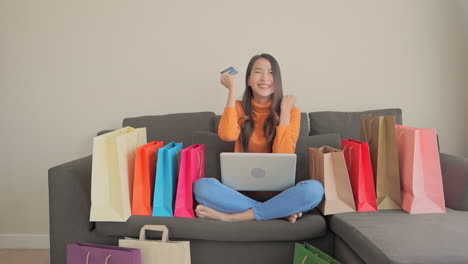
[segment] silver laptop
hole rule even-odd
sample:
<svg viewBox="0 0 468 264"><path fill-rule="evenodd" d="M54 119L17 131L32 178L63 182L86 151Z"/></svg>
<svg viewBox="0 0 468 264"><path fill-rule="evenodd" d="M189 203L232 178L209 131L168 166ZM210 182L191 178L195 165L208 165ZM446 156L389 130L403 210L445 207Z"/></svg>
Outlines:
<svg viewBox="0 0 468 264"><path fill-rule="evenodd" d="M221 178L222 183L236 190L243 191L282 191L295 185L296 159L296 154L264 153L220 153Z"/></svg>

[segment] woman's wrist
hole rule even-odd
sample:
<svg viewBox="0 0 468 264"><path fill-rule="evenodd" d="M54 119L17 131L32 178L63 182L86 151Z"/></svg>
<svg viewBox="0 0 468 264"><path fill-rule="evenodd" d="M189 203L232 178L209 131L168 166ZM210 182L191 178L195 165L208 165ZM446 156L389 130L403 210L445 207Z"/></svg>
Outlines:
<svg viewBox="0 0 468 264"><path fill-rule="evenodd" d="M235 107L235 101L236 101L234 88L230 88L232 89L229 89L229 93L227 102L226 107Z"/></svg>
<svg viewBox="0 0 468 264"><path fill-rule="evenodd" d="M280 116L280 118L278 126L286 126L290 124L291 115L290 111L281 111Z"/></svg>

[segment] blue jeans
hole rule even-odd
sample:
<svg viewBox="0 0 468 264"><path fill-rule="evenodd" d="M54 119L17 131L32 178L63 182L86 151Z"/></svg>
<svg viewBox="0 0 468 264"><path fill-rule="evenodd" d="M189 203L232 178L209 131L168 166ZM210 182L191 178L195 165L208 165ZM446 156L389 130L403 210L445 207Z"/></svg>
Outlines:
<svg viewBox="0 0 468 264"><path fill-rule="evenodd" d="M267 220L285 217L300 212L306 212L316 207L322 200L324 193L324 188L320 182L313 180L308 180L297 183L296 185L282 192L270 199L264 202L260 202L250 198L239 192L221 183L216 179L212 178L202 178L195 182L193 190L197 201L200 204L224 213L240 213L252 209L257 220Z"/></svg>

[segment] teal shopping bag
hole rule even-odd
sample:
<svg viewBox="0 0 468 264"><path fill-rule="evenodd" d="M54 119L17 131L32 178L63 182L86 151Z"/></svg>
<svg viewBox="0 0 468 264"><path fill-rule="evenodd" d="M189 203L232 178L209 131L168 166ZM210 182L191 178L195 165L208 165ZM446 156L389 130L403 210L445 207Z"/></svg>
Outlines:
<svg viewBox="0 0 468 264"><path fill-rule="evenodd" d="M156 168L155 186L154 190L153 207L153 216L173 216L174 212L175 197L177 184L177 179L179 172L180 153L183 147L183 143L179 143L171 142L158 150L158 158Z"/></svg>
<svg viewBox="0 0 468 264"><path fill-rule="evenodd" d="M320 250L314 247L307 243L304 244L304 245L297 243L295 245L294 260L294 264L339 264L341 263L337 261Z"/></svg>

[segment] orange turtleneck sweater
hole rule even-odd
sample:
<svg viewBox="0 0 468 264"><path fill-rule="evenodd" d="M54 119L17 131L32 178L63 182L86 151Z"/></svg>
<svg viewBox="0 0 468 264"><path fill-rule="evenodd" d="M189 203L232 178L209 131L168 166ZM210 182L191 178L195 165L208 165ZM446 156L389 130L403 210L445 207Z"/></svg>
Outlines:
<svg viewBox="0 0 468 264"><path fill-rule="evenodd" d="M218 129L218 134L221 139L225 141L236 141L235 146L235 152L244 152L240 138L241 126L243 125L245 115L244 110L240 101L236 101L236 107L226 107L220 121ZM291 112L290 124L288 125L276 127L276 135L273 143L272 152L275 153L295 153L295 149L300 129L300 121L301 115L298 108L294 107ZM264 104L256 103L254 99L252 99L252 103L253 111L255 114L254 120L255 124L249 143L249 152L254 152L265 153L269 152L265 132L265 122L271 111L271 100Z"/></svg>

